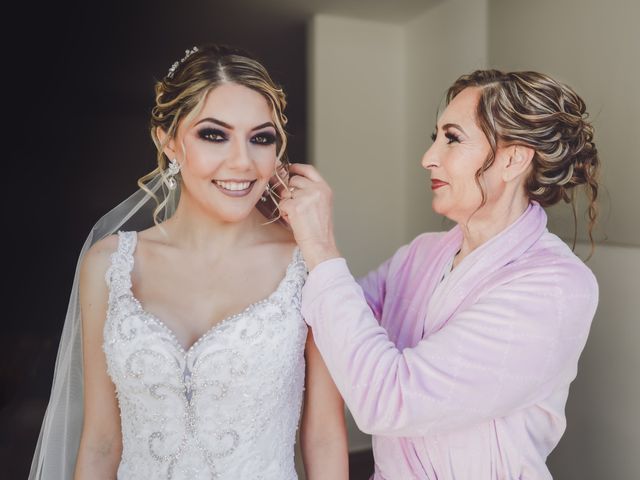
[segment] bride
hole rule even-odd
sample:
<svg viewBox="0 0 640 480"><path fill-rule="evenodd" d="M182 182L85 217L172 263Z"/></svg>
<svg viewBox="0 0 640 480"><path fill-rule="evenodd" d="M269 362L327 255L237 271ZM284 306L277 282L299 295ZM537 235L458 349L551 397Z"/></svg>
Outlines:
<svg viewBox="0 0 640 480"><path fill-rule="evenodd" d="M30 479L267 479L295 479L294 444L302 407L301 444L307 478L347 478L347 450L343 404L300 314L300 291L308 272L290 231L279 221L276 188L287 183L284 95L260 63L240 51L220 46L203 46L189 50L156 85L156 104L152 111L151 134L158 149L158 168L139 181L141 189L98 222L84 246L60 346L51 398L32 465Z"/></svg>

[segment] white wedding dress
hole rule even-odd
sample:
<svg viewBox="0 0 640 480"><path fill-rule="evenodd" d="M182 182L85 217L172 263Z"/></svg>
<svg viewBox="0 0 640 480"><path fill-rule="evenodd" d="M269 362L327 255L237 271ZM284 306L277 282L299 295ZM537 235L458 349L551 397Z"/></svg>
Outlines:
<svg viewBox="0 0 640 480"><path fill-rule="evenodd" d="M131 291L131 273L137 237L136 232L119 232L118 250L111 255L111 265L106 274L109 291L109 305L104 331L104 346L109 374L115 384L121 413L123 449L117 476L121 480L273 479L278 480L297 479L294 464L294 444L300 413L304 383L304 350L307 328L300 314L300 293L307 274L299 249L295 249L294 257L277 289L267 298L224 320L210 330L185 351L169 328L160 320L144 310Z"/></svg>

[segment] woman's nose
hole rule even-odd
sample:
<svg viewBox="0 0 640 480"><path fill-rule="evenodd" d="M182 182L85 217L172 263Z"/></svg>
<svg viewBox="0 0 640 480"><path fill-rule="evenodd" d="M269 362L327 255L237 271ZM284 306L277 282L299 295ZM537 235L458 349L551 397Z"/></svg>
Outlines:
<svg viewBox="0 0 640 480"><path fill-rule="evenodd" d="M436 148L434 143L424 154L421 163L424 169L429 169L439 166L439 162L437 158Z"/></svg>
<svg viewBox="0 0 640 480"><path fill-rule="evenodd" d="M251 156L249 151L248 146L242 139L237 139L233 141L233 148L231 149L228 161L230 167L244 170L249 168L252 162Z"/></svg>

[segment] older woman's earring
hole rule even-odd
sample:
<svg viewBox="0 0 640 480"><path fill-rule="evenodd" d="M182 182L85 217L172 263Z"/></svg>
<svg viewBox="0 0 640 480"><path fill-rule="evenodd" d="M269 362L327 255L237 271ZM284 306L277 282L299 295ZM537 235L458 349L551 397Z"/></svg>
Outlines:
<svg viewBox="0 0 640 480"><path fill-rule="evenodd" d="M166 183L169 189L173 190L177 187L177 183L174 177L180 172L180 165L174 157L170 162L166 171Z"/></svg>
<svg viewBox="0 0 640 480"><path fill-rule="evenodd" d="M265 188L265 190L260 200L263 202L266 202L271 194L270 190L270 186L268 183Z"/></svg>

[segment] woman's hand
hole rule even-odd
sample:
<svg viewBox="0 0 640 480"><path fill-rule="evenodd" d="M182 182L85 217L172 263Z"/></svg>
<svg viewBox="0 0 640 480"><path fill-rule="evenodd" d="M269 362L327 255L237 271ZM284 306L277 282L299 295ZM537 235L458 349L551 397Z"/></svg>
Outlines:
<svg viewBox="0 0 640 480"><path fill-rule="evenodd" d="M332 192L329 186L313 166L301 164L292 164L290 168L289 190L282 193L283 199L280 203L280 210L284 219L289 223L292 229L297 243L310 271L318 264L328 259L340 257L340 254L336 246L333 231L332 202Z"/></svg>

